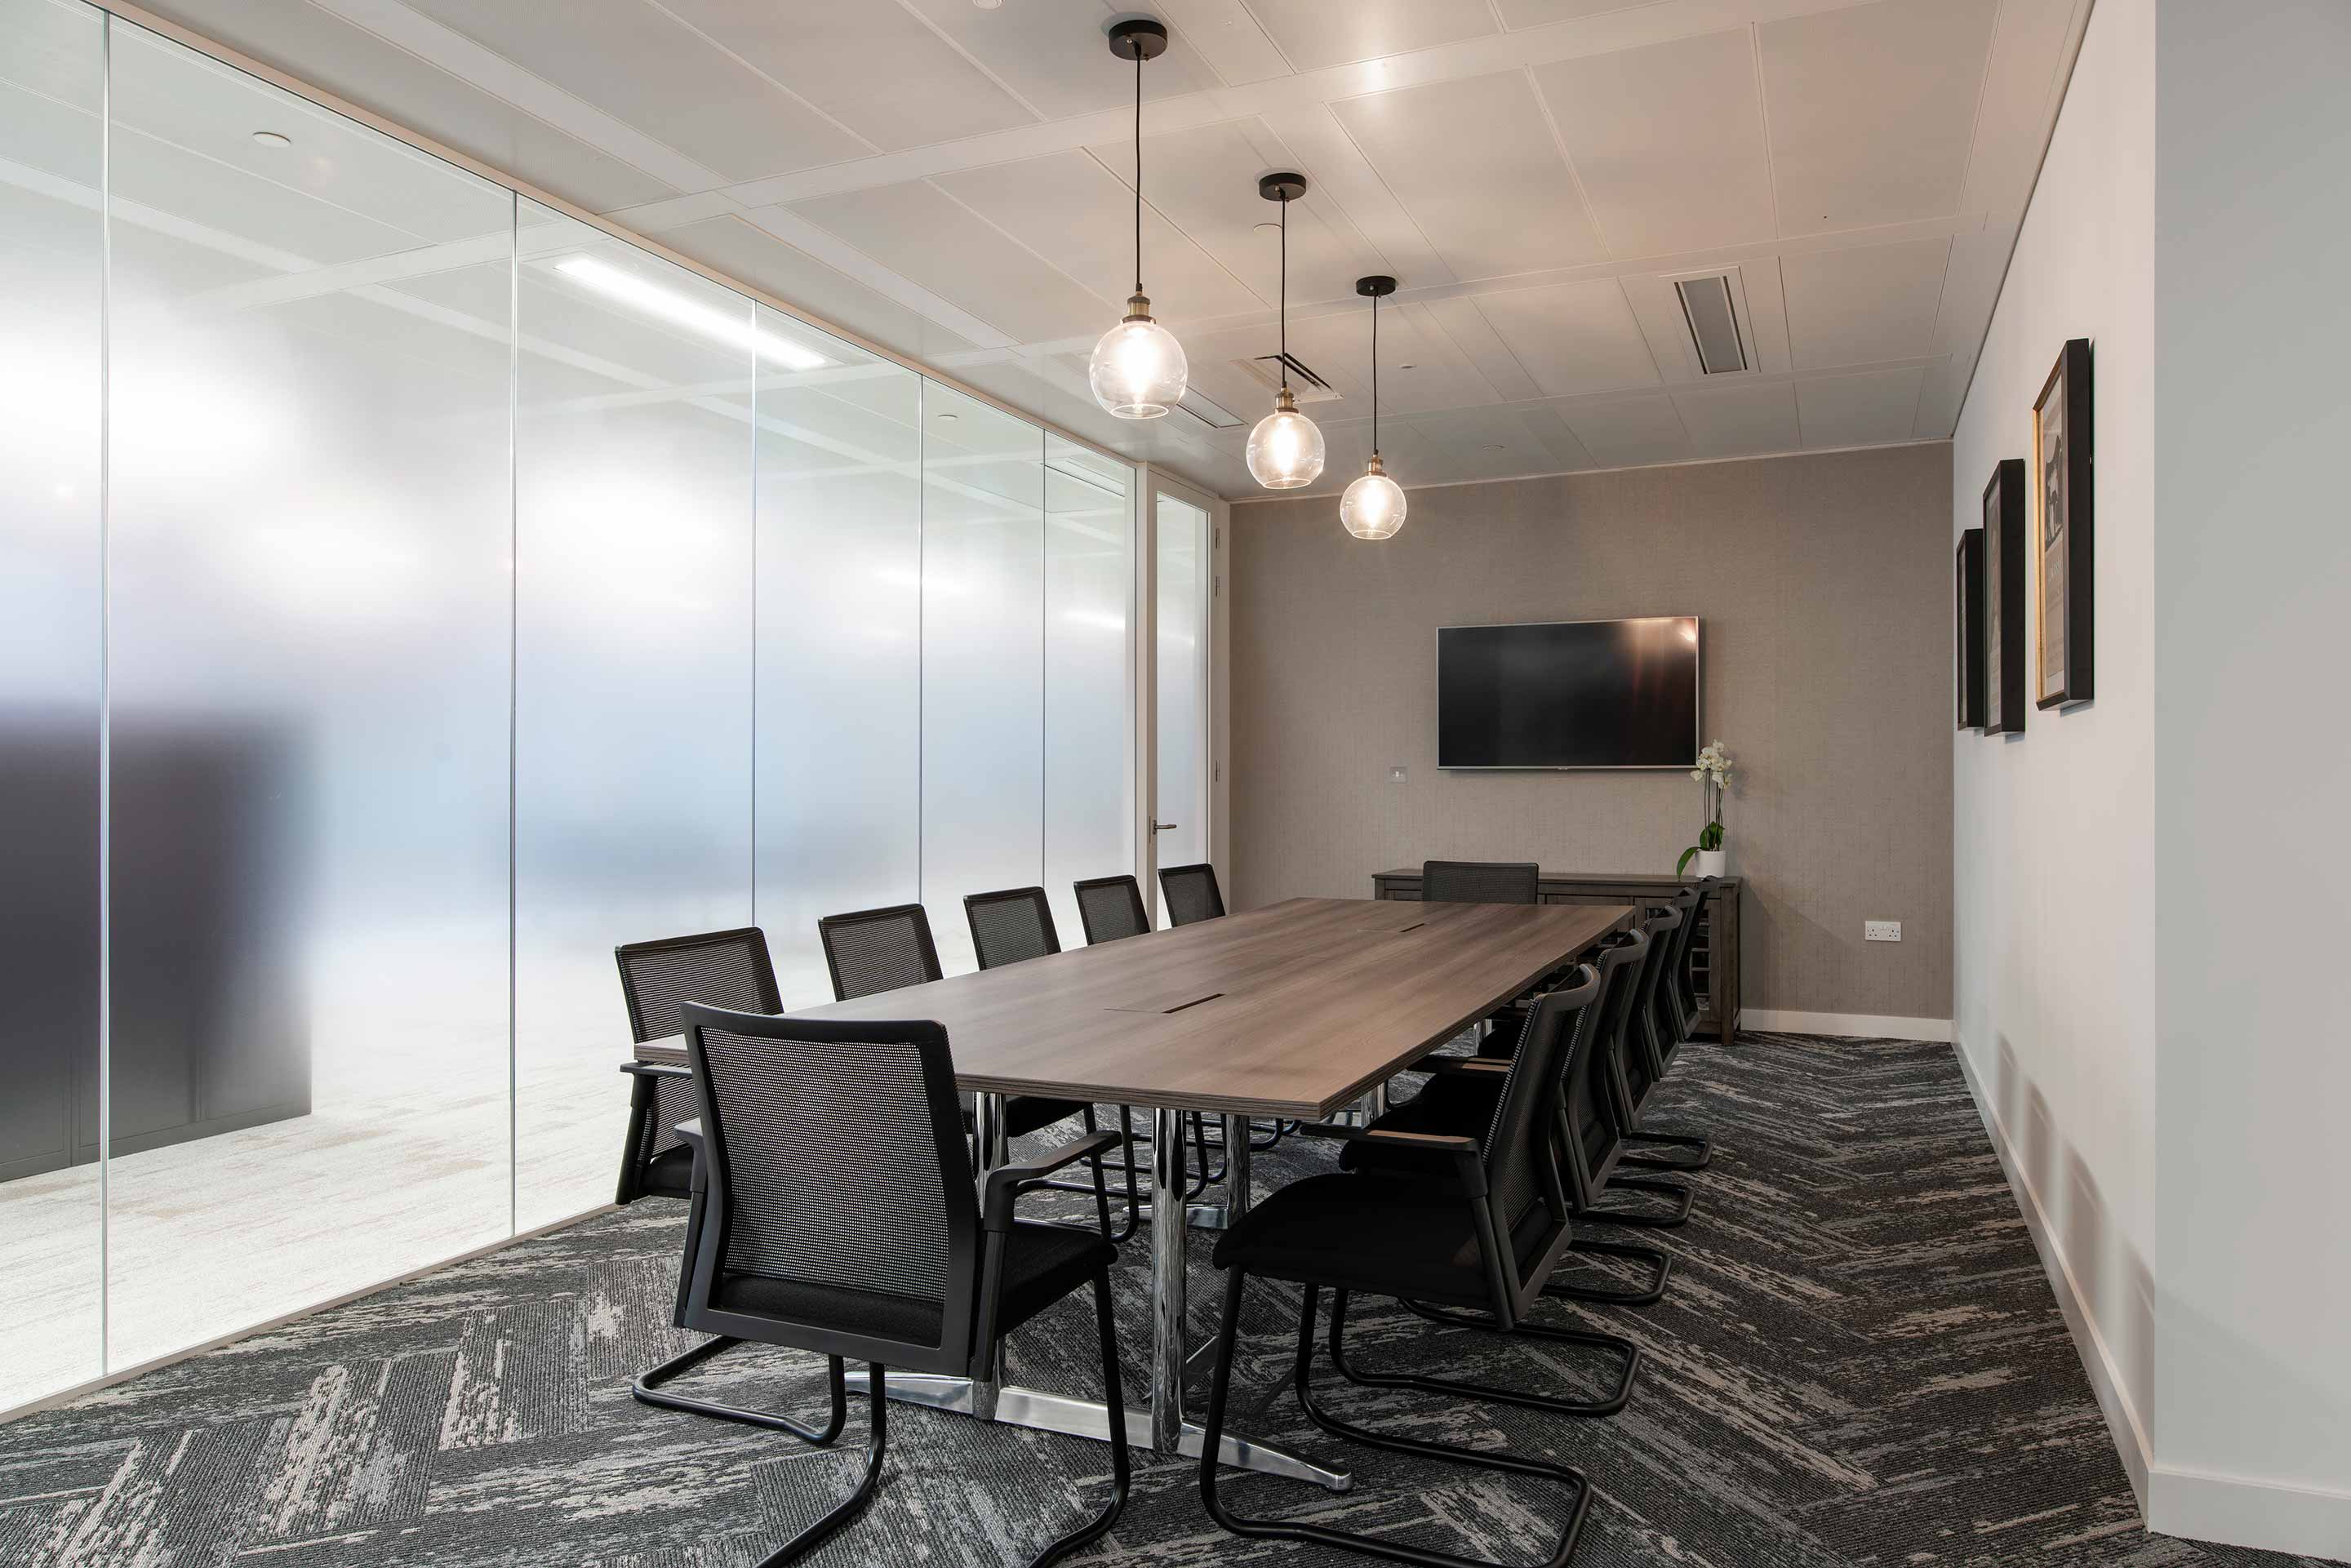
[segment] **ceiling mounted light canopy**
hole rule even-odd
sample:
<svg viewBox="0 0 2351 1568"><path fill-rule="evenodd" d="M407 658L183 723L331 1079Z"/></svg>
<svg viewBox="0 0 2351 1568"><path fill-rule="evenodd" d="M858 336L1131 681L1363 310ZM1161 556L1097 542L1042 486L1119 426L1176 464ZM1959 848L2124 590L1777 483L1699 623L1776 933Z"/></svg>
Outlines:
<svg viewBox="0 0 2351 1568"><path fill-rule="evenodd" d="M1378 440L1378 405L1377 306L1380 298L1394 292L1398 285L1393 276L1374 275L1357 279L1356 292L1372 299L1372 450L1365 472L1351 483L1343 494L1339 510L1343 527L1355 538L1370 540L1388 539L1401 528L1406 514L1406 498L1401 487L1385 474Z"/></svg>
<svg viewBox="0 0 2351 1568"><path fill-rule="evenodd" d="M1251 475L1262 486L1271 489L1297 488L1313 483L1324 467L1325 449L1322 434L1311 420L1299 412L1288 379L1290 364L1286 338L1287 214L1288 204L1309 189L1305 176L1290 171L1264 174L1258 184L1260 196L1280 204L1280 313L1281 379L1273 411L1252 430L1245 457Z"/></svg>
<svg viewBox="0 0 2351 1568"><path fill-rule="evenodd" d="M1134 196L1135 282L1127 314L1096 343L1089 365L1090 385L1098 402L1112 414L1127 420L1164 416L1182 397L1187 387L1188 369L1184 350L1174 336L1151 317L1142 278L1142 197L1141 152L1142 65L1166 49L1169 37L1163 24L1146 17L1120 22L1108 30L1109 46L1114 57L1135 64L1135 166Z"/></svg>

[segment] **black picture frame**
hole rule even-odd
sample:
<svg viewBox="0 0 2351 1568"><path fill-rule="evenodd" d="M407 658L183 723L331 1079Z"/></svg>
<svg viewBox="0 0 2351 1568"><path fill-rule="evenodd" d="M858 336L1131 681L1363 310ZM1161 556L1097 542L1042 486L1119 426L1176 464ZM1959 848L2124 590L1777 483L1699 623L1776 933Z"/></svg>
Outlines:
<svg viewBox="0 0 2351 1568"><path fill-rule="evenodd" d="M1984 586L1984 528L1977 528L1962 531L1955 554L1955 666L1956 728L1962 730L1984 728L1986 723Z"/></svg>
<svg viewBox="0 0 2351 1568"><path fill-rule="evenodd" d="M2037 563L2035 704L2043 709L2091 701L2095 682L2094 564L2094 435L2091 343L2086 338L2066 341L2035 403L2033 413L2033 555Z"/></svg>
<svg viewBox="0 0 2351 1568"><path fill-rule="evenodd" d="M2028 601L2026 498L2027 467L2022 458L1999 461L1983 494L1985 646L1985 734L1991 735L2022 733L2026 723L2028 682L2025 625Z"/></svg>

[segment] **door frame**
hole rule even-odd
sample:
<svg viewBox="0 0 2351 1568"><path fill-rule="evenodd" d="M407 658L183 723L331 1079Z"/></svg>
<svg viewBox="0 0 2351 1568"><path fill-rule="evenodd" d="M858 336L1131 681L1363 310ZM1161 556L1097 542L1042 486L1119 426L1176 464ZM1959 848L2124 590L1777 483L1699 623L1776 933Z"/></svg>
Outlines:
<svg viewBox="0 0 2351 1568"><path fill-rule="evenodd" d="M1232 885L1229 864L1229 663L1228 653L1229 503L1148 463L1138 465L1135 567L1130 653L1134 676L1134 872L1148 909L1157 909L1155 833L1151 830L1157 813L1157 499L1163 494L1202 510L1208 518L1205 568L1211 585L1200 632L1207 650L1197 796L1209 813L1203 842L1229 903Z"/></svg>

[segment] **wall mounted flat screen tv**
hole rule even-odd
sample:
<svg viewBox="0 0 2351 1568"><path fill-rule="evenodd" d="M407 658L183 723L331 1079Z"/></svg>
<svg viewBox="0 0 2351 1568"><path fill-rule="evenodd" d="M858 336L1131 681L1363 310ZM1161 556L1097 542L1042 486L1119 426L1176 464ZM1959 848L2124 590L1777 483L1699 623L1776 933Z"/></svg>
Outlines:
<svg viewBox="0 0 2351 1568"><path fill-rule="evenodd" d="M1694 766L1699 744L1699 620L1696 617L1648 617L1630 619L1440 628L1437 632L1438 768L1687 768Z"/></svg>

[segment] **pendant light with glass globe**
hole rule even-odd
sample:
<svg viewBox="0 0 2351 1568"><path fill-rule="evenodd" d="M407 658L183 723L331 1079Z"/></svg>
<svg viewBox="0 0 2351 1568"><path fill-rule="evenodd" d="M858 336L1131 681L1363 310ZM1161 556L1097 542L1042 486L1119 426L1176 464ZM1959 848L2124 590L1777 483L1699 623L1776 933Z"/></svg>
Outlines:
<svg viewBox="0 0 2351 1568"><path fill-rule="evenodd" d="M1374 541L1393 537L1404 524L1407 502L1403 489L1385 474L1378 441L1378 399L1377 308L1379 298L1393 293L1398 285L1393 276L1376 275L1358 278L1355 292L1372 299L1372 450L1365 472L1350 484L1341 499L1340 518L1351 536Z"/></svg>
<svg viewBox="0 0 2351 1568"><path fill-rule="evenodd" d="M1134 225L1135 283L1126 316L1101 338L1093 350L1088 370L1092 392L1103 409L1122 419L1146 419L1163 416L1185 395L1189 373L1186 355L1175 337L1151 317L1142 280L1142 162L1141 151L1142 65L1166 50L1169 37L1163 24L1146 17L1122 21L1108 30L1109 47L1115 57L1135 63Z"/></svg>
<svg viewBox="0 0 2351 1568"><path fill-rule="evenodd" d="M1259 183L1260 197L1281 204L1280 295L1280 349L1278 362L1281 377L1273 412L1259 423L1249 436L1245 458L1251 475L1262 486L1271 489L1297 488L1311 484L1323 470L1325 457L1324 438L1311 420L1299 412L1288 379L1290 362L1286 344L1287 205L1309 189L1306 177L1292 171L1262 175Z"/></svg>

